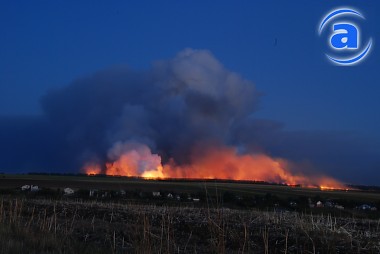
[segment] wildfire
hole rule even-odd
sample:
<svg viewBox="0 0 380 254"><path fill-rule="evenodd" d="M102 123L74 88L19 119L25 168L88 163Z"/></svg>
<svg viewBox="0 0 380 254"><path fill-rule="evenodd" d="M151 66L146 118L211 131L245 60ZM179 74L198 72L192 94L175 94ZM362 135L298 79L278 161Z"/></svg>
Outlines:
<svg viewBox="0 0 380 254"><path fill-rule="evenodd" d="M344 185L333 179L328 177L310 176L292 173L288 162L283 159L272 158L264 154L238 154L235 148L227 147L212 147L208 149L202 149L202 152L193 153L190 164L178 165L172 160L162 166L160 155L152 154L150 149L145 145L136 143L120 144L115 146L111 151L112 162L105 163L105 174L110 175L133 176L138 176L149 179L166 178L217 179L251 180L281 183L285 183L289 185L300 185L310 187L318 187L323 190L340 189L345 189ZM83 168L87 174L100 173L101 166L90 163Z"/></svg>
<svg viewBox="0 0 380 254"><path fill-rule="evenodd" d="M143 172L141 176L144 178L148 179L152 179L165 178L165 175L164 175L162 166L159 166L157 169L153 170L148 170L144 172Z"/></svg>
<svg viewBox="0 0 380 254"><path fill-rule="evenodd" d="M101 173L101 168L99 164L91 163L87 163L84 168L85 168L85 171L87 175L96 175Z"/></svg>
<svg viewBox="0 0 380 254"><path fill-rule="evenodd" d="M339 190L343 190L347 191L350 190L350 189L342 185L326 186L323 185L319 186L319 189L323 191L328 191Z"/></svg>

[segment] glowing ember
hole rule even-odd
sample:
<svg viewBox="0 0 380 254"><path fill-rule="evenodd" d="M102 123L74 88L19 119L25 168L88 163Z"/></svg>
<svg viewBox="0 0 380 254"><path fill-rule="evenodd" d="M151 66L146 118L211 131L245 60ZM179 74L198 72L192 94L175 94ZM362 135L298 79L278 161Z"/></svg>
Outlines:
<svg viewBox="0 0 380 254"><path fill-rule="evenodd" d="M340 184L340 185L325 186L323 185L319 186L319 189L323 191L327 191L340 190L344 190L346 191L351 190L345 186L344 186Z"/></svg>
<svg viewBox="0 0 380 254"><path fill-rule="evenodd" d="M334 190L334 188L333 187L325 186L321 185L320 188L322 190Z"/></svg>
<svg viewBox="0 0 380 254"><path fill-rule="evenodd" d="M100 165L93 163L88 163L84 166L85 172L88 175L95 175L100 174L102 170L101 169Z"/></svg>
<svg viewBox="0 0 380 254"><path fill-rule="evenodd" d="M318 187L323 190L344 189L344 185L333 179L328 177L310 176L292 173L288 162L283 159L272 158L264 154L238 154L236 149L228 147L214 147L207 149L202 149L202 152L194 153L191 157L191 162L184 165L178 165L172 160L162 166L160 156L156 154L152 154L150 149L146 145L137 143L118 143L109 151L109 158L112 162L105 163L105 174L110 175L133 176L138 176L149 179L164 178L217 179L246 180L264 181L278 183L285 183L291 185L301 185L307 187ZM93 173L95 168L99 172L100 166L94 166L94 164L88 164L84 171L89 174Z"/></svg>
<svg viewBox="0 0 380 254"><path fill-rule="evenodd" d="M163 170L162 166L160 166L155 170L150 170L143 172L141 176L144 178L149 179L154 179L165 178L164 173L163 175Z"/></svg>

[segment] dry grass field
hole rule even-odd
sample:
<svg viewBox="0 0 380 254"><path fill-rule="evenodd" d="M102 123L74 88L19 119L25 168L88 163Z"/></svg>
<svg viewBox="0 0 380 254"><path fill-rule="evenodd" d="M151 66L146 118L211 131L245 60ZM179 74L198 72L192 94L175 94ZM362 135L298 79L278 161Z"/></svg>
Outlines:
<svg viewBox="0 0 380 254"><path fill-rule="evenodd" d="M380 220L377 212L361 212L351 206L342 211L332 208L308 208L302 202L305 198L340 201L351 200L353 206L364 200L372 204L379 202L379 194L356 191L326 191L278 186L242 183L214 182L198 182L148 181L132 179L73 176L15 176L5 175L0 181L2 194L0 196L0 253L192 253L380 253ZM35 193L20 191L21 184L30 184L39 185L40 191ZM89 197L86 190L94 188L101 190L107 190L108 196ZM75 188L76 194L67 196L57 193L65 187ZM181 194L181 200L171 200L163 194L168 192ZM161 191L162 197L152 197L148 195L152 191ZM288 200L296 200L299 204L295 208L288 205ZM116 195L121 188L127 192L123 197ZM186 199L186 195L199 198L198 202Z"/></svg>

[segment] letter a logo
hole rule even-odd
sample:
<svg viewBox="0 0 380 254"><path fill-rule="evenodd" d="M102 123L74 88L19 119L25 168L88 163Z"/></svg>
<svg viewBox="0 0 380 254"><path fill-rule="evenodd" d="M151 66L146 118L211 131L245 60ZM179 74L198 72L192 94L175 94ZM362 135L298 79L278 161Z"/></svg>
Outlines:
<svg viewBox="0 0 380 254"><path fill-rule="evenodd" d="M324 43L327 42L328 46L327 52L325 54L328 60L337 65L348 66L356 65L366 58L371 51L373 43L372 37L368 35L366 31L360 30L365 18L360 12L355 9L348 7L338 7L340 8L333 9L322 18L318 26L318 35L325 38Z"/></svg>
<svg viewBox="0 0 380 254"><path fill-rule="evenodd" d="M337 49L357 49L358 47L358 29L352 24L346 23L343 23L339 24L334 24L333 27L334 34L331 37L331 46Z"/></svg>

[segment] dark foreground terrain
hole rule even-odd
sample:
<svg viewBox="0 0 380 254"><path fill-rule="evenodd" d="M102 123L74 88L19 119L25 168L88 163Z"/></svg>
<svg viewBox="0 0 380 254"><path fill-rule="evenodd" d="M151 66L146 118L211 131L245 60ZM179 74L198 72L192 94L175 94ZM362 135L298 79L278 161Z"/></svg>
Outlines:
<svg viewBox="0 0 380 254"><path fill-rule="evenodd" d="M7 253L253 253L380 253L380 236L379 221L364 219L334 217L328 214L313 215L294 212L247 211L224 208L209 208L172 207L91 202L35 200L3 199L0 205L0 253Z"/></svg>
<svg viewBox="0 0 380 254"><path fill-rule="evenodd" d="M379 201L379 194L368 192L322 192L317 190L297 189L281 186L228 183L163 182L120 179L106 179L90 177L26 176L6 176L1 180L0 209L0 253L207 253L380 253L380 221L378 212L374 210L362 210L357 206L364 202L369 203L373 209ZM15 185L26 184L40 184L38 191L23 191ZM72 187L76 192L66 196L63 191L64 186ZM322 201L325 207L313 207L316 201ZM160 196L153 196L151 191L160 192ZM91 197L88 191L96 187Z"/></svg>

